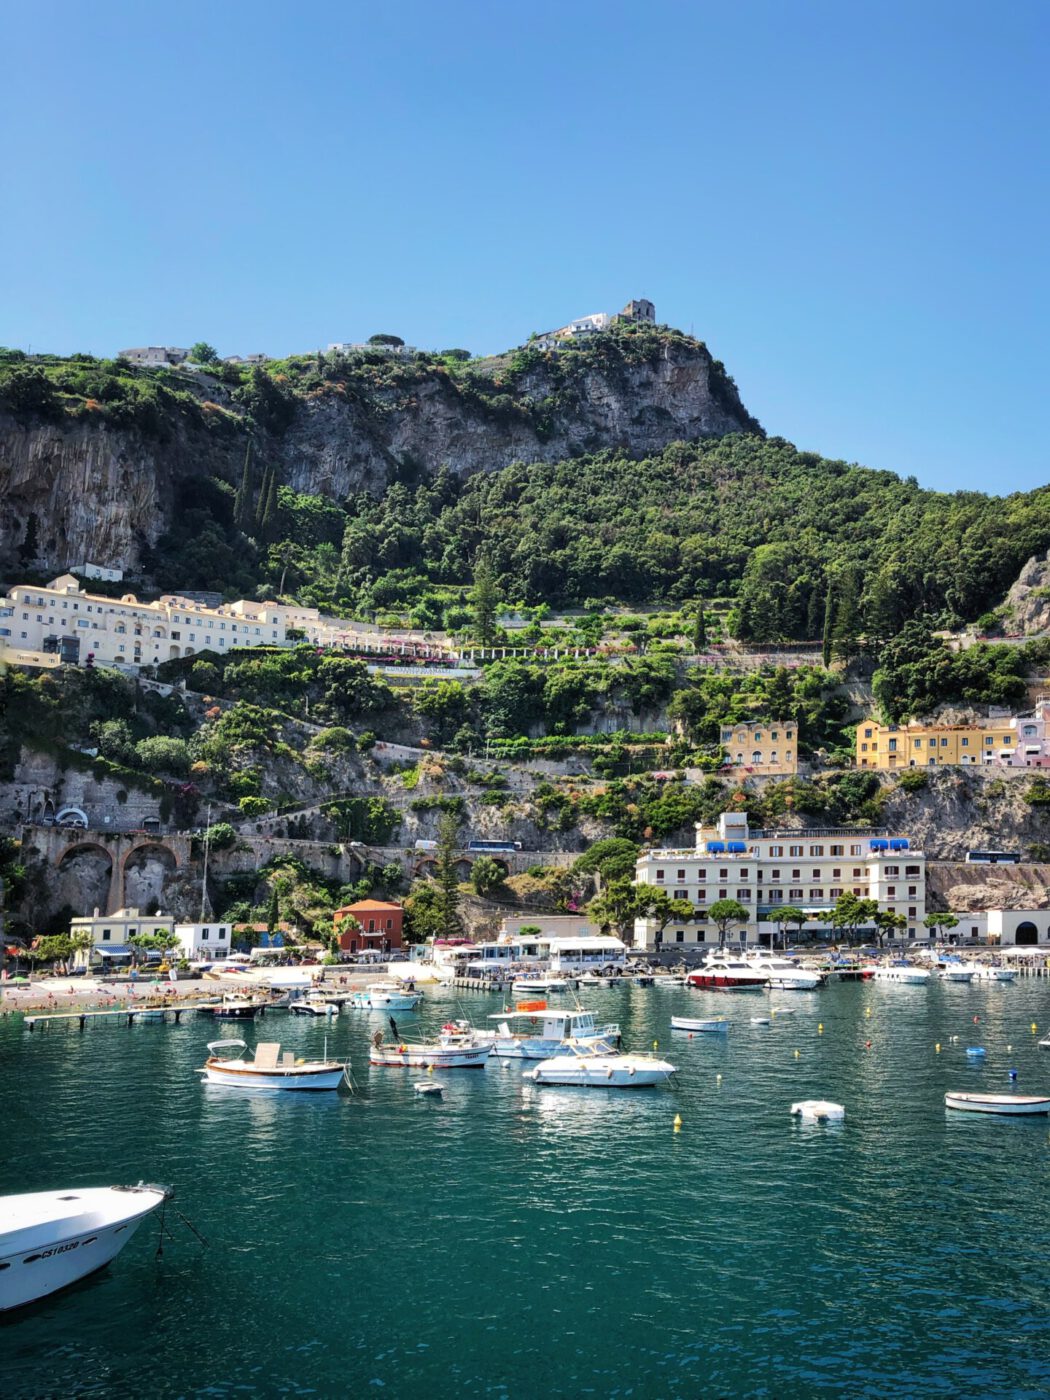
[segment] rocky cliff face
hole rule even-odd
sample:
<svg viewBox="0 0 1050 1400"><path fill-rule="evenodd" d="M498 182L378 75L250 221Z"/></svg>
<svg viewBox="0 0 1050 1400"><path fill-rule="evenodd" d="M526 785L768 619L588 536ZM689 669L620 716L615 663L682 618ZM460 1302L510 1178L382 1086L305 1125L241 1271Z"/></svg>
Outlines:
<svg viewBox="0 0 1050 1400"><path fill-rule="evenodd" d="M535 355L528 369L514 373L497 361L488 379L457 378L431 363L388 378L359 367L339 381L298 396L287 428L256 440L256 455L277 467L279 479L301 491L343 500L354 491L380 492L395 476L446 466L458 475L494 470L513 462L557 462L585 452L615 448L640 457L680 440L762 430L742 405L735 387L702 344L671 334L648 357L632 359L617 350L574 355L571 375L553 356ZM217 475L236 485L244 456L246 427L239 407L219 384L200 374L188 382L201 399L198 413L183 409L154 436L90 421L33 422L0 415L0 566L12 573L29 566L56 571L83 560L135 570L145 548L167 530L180 483L195 476Z"/></svg>
<svg viewBox="0 0 1050 1400"><path fill-rule="evenodd" d="M1008 630L1020 632L1026 635L1038 635L1050 631L1050 552L1030 558L1007 594L1004 604L1005 619Z"/></svg>

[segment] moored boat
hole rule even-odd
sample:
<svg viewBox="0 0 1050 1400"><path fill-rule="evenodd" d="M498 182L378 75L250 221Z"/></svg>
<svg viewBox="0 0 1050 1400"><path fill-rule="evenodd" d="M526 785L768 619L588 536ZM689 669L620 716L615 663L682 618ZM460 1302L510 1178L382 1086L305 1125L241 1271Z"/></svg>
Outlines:
<svg viewBox="0 0 1050 1400"><path fill-rule="evenodd" d="M398 983L389 981L370 983L363 991L355 992L350 999L350 1005L353 1009L376 1010L413 1010L423 1000L422 993Z"/></svg>
<svg viewBox="0 0 1050 1400"><path fill-rule="evenodd" d="M910 985L924 985L929 983L931 979L930 969L922 968L903 960L896 960L888 963L875 964L872 968L872 976L875 981Z"/></svg>
<svg viewBox="0 0 1050 1400"><path fill-rule="evenodd" d="M198 1013L211 1015L216 1019L247 1020L255 1018L268 1005L266 1001L235 994L226 994L219 1001L197 1005L195 1009Z"/></svg>
<svg viewBox="0 0 1050 1400"><path fill-rule="evenodd" d="M289 1013L302 1016L307 1015L324 1017L338 1015L343 999L328 998L321 994L312 993L306 997L290 1002L288 1007Z"/></svg>
<svg viewBox="0 0 1050 1400"><path fill-rule="evenodd" d="M494 1049L491 1041L480 1042L472 1036L464 1034L442 1035L432 1042L412 1042L397 1040L387 1043L381 1030L377 1030L372 1037L369 1056L371 1065L381 1067L409 1067L442 1069L465 1068L483 1068Z"/></svg>
<svg viewBox="0 0 1050 1400"><path fill-rule="evenodd" d="M945 1097L945 1107L957 1110L1002 1115L1050 1115L1050 1097L1042 1096L976 1093L972 1092L946 1092Z"/></svg>
<svg viewBox="0 0 1050 1400"><path fill-rule="evenodd" d="M538 1085L569 1086L593 1088L632 1088L651 1087L663 1082L676 1072L676 1066L652 1056L635 1054L596 1055L577 1049L571 1053L559 1055L541 1062L522 1076Z"/></svg>
<svg viewBox="0 0 1050 1400"><path fill-rule="evenodd" d="M0 1311L15 1308L47 1296L104 1267L122 1250L143 1220L173 1194L170 1187L140 1183L136 1186L93 1187L0 1196Z"/></svg>
<svg viewBox="0 0 1050 1400"><path fill-rule="evenodd" d="M672 1015L671 1022L672 1029L698 1033L716 1033L728 1031L729 1027L729 1022L727 1017L703 1018L692 1018Z"/></svg>
<svg viewBox="0 0 1050 1400"><path fill-rule="evenodd" d="M687 981L690 986L705 990L730 991L762 990L768 983L768 973L751 965L744 958L712 952L701 967L688 974Z"/></svg>
<svg viewBox="0 0 1050 1400"><path fill-rule="evenodd" d="M310 1061L297 1057L290 1051L282 1052L278 1042L258 1042L252 1061L245 1058L246 1043L240 1040L224 1040L208 1043L209 1057L198 1072L209 1082L247 1090L300 1090L305 1091L336 1090L343 1081L349 1082L349 1062L328 1060ZM240 1056L224 1057L217 1052L228 1049L240 1049Z"/></svg>
<svg viewBox="0 0 1050 1400"><path fill-rule="evenodd" d="M576 990L577 980L561 976L536 974L519 977L512 982L512 990L515 995L547 995Z"/></svg>
<svg viewBox="0 0 1050 1400"><path fill-rule="evenodd" d="M940 979L948 982L969 984L973 979L974 971L972 966L965 963L957 957L945 956L937 960L935 968L936 974Z"/></svg>
<svg viewBox="0 0 1050 1400"><path fill-rule="evenodd" d="M1018 976L1016 970L1000 965L974 962L964 965L973 969L973 983L998 983L1005 984L1014 982Z"/></svg>
<svg viewBox="0 0 1050 1400"><path fill-rule="evenodd" d="M571 1046L580 1046L598 1054L614 1053L621 1040L619 1024L608 1023L599 1027L593 1013L585 1010L553 1010L541 1003L532 1007L521 1007L513 1012L494 1013L488 1018L497 1023L496 1030L477 1032L477 1039L491 1041L494 1055L501 1058L541 1060L566 1052Z"/></svg>
<svg viewBox="0 0 1050 1400"><path fill-rule="evenodd" d="M772 989L811 991L820 987L825 981L825 976L819 971L803 968L789 958L768 954L758 954L750 956L746 961L754 968L766 974L768 987Z"/></svg>

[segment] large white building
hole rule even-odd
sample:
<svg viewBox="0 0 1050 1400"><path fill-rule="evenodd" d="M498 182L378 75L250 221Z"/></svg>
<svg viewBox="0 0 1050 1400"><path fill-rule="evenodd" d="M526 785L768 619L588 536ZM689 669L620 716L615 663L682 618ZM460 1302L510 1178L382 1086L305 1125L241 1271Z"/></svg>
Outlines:
<svg viewBox="0 0 1050 1400"><path fill-rule="evenodd" d="M175 923L174 934L180 941L177 955L191 961L224 960L232 950L232 926L228 923Z"/></svg>
<svg viewBox="0 0 1050 1400"><path fill-rule="evenodd" d="M17 585L0 602L0 652L19 651L58 655L62 663L83 664L90 656L94 663L134 669L207 650L218 652L259 645L286 645L287 611L271 603L241 601L212 608L175 595L166 595L154 602L140 602L131 592L117 599L85 592L72 574L65 574L45 586Z"/></svg>
<svg viewBox="0 0 1050 1400"><path fill-rule="evenodd" d="M751 944L766 942L775 931L777 906L794 906L811 914L805 932L830 930L827 913L844 893L877 900L881 909L901 914L908 920L901 939L914 940L929 937L922 921L925 915L925 856L912 848L909 839L866 830L829 828L808 830L750 831L745 813L723 813L714 829L697 824L695 849L655 849L643 853L637 862L635 883L665 889L671 897L689 901L694 911L692 920L674 922L661 932L653 919L635 921L635 946L650 950L669 945L718 944L718 931L708 918L708 908L720 899L736 900L751 912L745 927L730 931L735 942Z"/></svg>

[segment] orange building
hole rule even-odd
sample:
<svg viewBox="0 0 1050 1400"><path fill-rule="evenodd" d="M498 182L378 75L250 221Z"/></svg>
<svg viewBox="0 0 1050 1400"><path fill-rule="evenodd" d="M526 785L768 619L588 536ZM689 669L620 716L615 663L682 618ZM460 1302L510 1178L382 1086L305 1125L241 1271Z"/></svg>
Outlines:
<svg viewBox="0 0 1050 1400"><path fill-rule="evenodd" d="M404 911L399 904L368 899L337 909L333 916L333 925L338 934L341 951L352 953L368 951L385 952L403 948L402 934ZM357 921L344 929L339 926L350 920Z"/></svg>

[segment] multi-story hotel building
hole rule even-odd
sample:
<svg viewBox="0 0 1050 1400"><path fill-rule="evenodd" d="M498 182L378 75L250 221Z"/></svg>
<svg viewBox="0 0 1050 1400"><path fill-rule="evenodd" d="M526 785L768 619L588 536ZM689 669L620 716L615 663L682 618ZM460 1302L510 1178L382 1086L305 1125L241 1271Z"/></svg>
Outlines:
<svg viewBox="0 0 1050 1400"><path fill-rule="evenodd" d="M274 604L240 601L212 608L177 595L166 595L154 602L140 602L131 592L117 599L83 591L75 575L65 574L45 586L17 585L0 602L0 655L14 651L59 657L62 663L83 664L90 657L99 665L135 668L209 650L218 652L259 645L285 645L288 623L281 608Z"/></svg>
<svg viewBox="0 0 1050 1400"><path fill-rule="evenodd" d="M925 855L912 849L908 838L879 831L838 828L774 831L750 830L745 813L722 813L715 828L697 824L695 849L658 849L644 852L637 862L635 884L657 886L694 907L692 919L674 922L661 932L653 919L638 919L635 924L635 946L649 950L673 944L718 944L718 931L708 917L709 906L722 899L734 899L750 911L746 926L731 931L732 940L742 945L767 942L776 931L777 907L794 906L809 914L804 932L830 931L829 912L843 893L876 900L881 910L897 912L907 918L902 940L926 939L929 935L922 922L925 915Z"/></svg>
<svg viewBox="0 0 1050 1400"><path fill-rule="evenodd" d="M720 742L725 756L724 765L742 774L752 773L756 775L792 775L798 772L797 727L794 721L772 721L741 722L737 724L723 723L720 729Z"/></svg>

